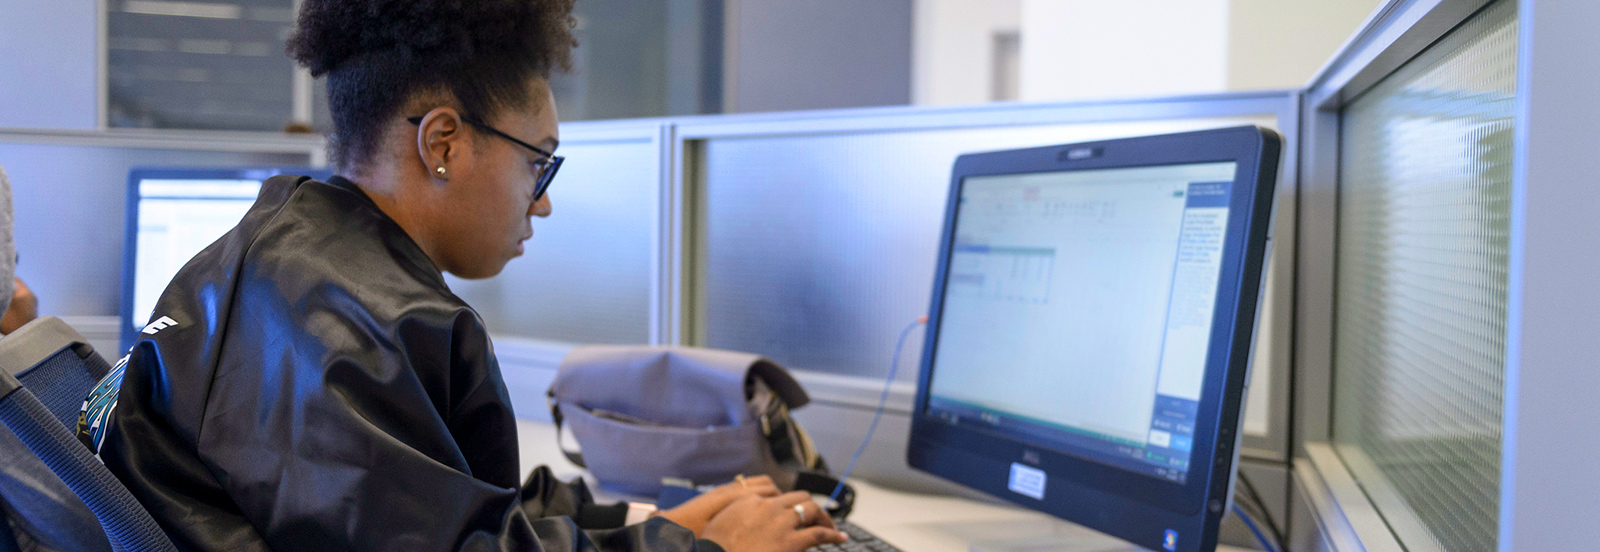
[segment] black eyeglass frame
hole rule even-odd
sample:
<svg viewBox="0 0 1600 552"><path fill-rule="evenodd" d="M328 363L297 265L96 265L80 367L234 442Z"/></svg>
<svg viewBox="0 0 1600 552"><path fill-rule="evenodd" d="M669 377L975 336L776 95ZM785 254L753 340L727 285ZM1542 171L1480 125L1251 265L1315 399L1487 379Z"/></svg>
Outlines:
<svg viewBox="0 0 1600 552"><path fill-rule="evenodd" d="M555 155L551 152L525 142L499 130L473 117L467 116L460 116L463 121L490 133L543 156L545 160L538 176L533 197L533 201L537 202L542 198L552 181L557 171L564 161L564 157ZM425 116L413 116L405 119L410 123L420 125Z"/></svg>

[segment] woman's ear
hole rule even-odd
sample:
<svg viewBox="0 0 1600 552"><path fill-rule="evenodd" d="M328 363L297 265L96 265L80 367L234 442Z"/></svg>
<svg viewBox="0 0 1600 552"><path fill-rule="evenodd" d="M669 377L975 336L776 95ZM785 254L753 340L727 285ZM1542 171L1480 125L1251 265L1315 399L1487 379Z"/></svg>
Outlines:
<svg viewBox="0 0 1600 552"><path fill-rule="evenodd" d="M417 143L419 159L427 173L436 180L448 180L451 174L450 163L465 144L462 141L466 135L463 128L465 123L457 110L450 107L438 107L426 114L418 126Z"/></svg>

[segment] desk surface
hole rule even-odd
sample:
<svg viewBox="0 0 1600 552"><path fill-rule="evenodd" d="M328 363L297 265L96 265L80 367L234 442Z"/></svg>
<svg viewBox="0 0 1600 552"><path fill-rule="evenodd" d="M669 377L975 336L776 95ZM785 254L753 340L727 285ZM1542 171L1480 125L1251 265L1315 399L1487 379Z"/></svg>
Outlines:
<svg viewBox="0 0 1600 552"><path fill-rule="evenodd" d="M860 480L851 482L857 493L857 503L850 520L906 552L968 552L974 544L993 543L1001 545L993 550L1039 550L1042 539L1072 542L1071 550L1082 552L1101 552L1139 550L1123 542L1031 510L961 498L908 493L882 488ZM565 479L589 475L565 459L556 447L554 428L548 424L519 420L518 427L521 466L524 474L541 464L548 465L557 476ZM1220 552L1248 552L1242 548L1218 546Z"/></svg>

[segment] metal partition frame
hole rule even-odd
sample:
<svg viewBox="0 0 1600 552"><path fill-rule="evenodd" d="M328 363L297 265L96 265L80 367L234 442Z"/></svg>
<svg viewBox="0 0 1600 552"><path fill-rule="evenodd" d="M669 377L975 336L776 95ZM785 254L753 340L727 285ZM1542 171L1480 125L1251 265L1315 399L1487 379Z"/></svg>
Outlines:
<svg viewBox="0 0 1600 552"><path fill-rule="evenodd" d="M303 154L309 156L311 166L320 167L328 165L326 142L321 136L237 131L207 131L150 129L74 130L14 129L0 128L0 143L8 143L67 146L250 153L287 154Z"/></svg>
<svg viewBox="0 0 1600 552"><path fill-rule="evenodd" d="M1149 121L1244 116L1273 116L1285 138L1285 152L1274 210L1273 237L1293 240L1297 206L1301 95L1295 91L1269 91L1176 97L1052 104L1007 103L946 108L900 107L681 118L672 119L662 133L671 135L671 179L663 187L660 266L658 305L661 343L694 345L705 342L704 256L698 248L705 242L698 204L704 200L702 170L694 164L701 147L708 141L731 138L834 135L912 131ZM1245 436L1244 456L1286 464L1291 456L1291 327L1295 280L1294 250L1290 247L1278 247L1273 260L1273 302L1281 316L1261 334L1279 345L1272 350L1269 428L1268 437ZM909 392L891 396L891 405L910 405ZM841 393L839 403L854 404L860 393Z"/></svg>

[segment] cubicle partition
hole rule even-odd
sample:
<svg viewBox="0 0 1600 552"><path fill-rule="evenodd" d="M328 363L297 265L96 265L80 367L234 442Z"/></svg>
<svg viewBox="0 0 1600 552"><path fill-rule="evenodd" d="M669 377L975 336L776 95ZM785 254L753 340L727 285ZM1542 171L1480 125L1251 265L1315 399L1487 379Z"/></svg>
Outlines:
<svg viewBox="0 0 1600 552"><path fill-rule="evenodd" d="M118 343L121 328L115 317L119 313L124 239L123 233L129 169L138 166L301 166L326 164L321 137L237 132L156 131L65 131L0 129L0 165L10 177L14 198L15 236L19 258L18 273L38 296L42 313L68 317L107 357L119 356Z"/></svg>
<svg viewBox="0 0 1600 552"><path fill-rule="evenodd" d="M501 275L487 280L470 281L449 277L451 289L476 308L491 329L501 337L501 356L522 349L560 349L576 343L634 344L666 342L659 319L658 264L661 258L662 194L668 174L666 125L657 120L562 124L560 154L566 157L559 178L547 192L553 209L551 217L534 220L534 237L526 243L525 255L511 261Z"/></svg>

